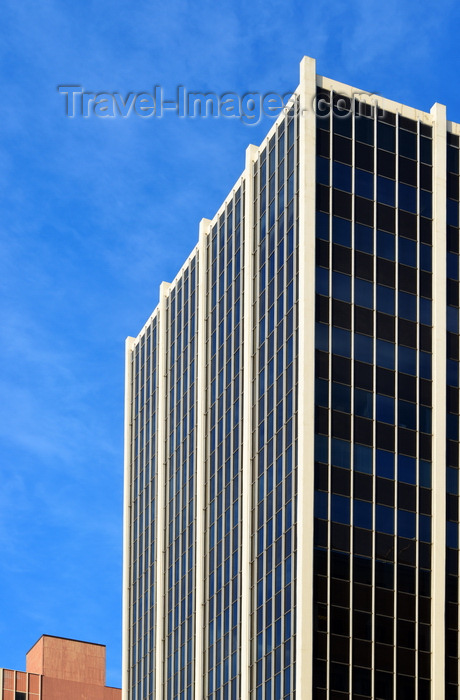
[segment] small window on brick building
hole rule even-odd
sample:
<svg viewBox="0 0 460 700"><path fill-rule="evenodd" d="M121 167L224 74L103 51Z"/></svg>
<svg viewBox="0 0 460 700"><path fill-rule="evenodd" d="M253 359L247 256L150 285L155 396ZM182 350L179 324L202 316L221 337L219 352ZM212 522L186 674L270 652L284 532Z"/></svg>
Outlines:
<svg viewBox="0 0 460 700"><path fill-rule="evenodd" d="M16 691L15 694L15 700L27 700L27 693L25 692Z"/></svg>

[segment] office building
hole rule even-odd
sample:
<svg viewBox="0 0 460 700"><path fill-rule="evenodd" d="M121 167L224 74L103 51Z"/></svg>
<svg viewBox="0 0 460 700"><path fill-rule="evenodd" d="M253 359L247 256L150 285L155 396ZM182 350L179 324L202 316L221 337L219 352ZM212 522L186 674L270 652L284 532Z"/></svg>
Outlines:
<svg viewBox="0 0 460 700"><path fill-rule="evenodd" d="M159 304L137 337L127 340L123 690L125 700L251 700L368 698L458 700L459 177L459 125L447 121L445 107L437 103L427 113L317 75L312 58L301 62L299 88L260 146L247 148L245 169L214 218L201 220L198 243L172 282L161 284Z"/></svg>
<svg viewBox="0 0 460 700"><path fill-rule="evenodd" d="M43 635L26 654L26 672L0 668L0 700L121 700L121 689L105 686L106 654L106 646L47 635Z"/></svg>

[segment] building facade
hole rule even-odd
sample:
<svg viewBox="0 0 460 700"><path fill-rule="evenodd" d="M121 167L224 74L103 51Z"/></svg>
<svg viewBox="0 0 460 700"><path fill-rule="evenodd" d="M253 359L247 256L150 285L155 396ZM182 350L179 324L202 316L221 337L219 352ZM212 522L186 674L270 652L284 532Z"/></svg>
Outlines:
<svg viewBox="0 0 460 700"><path fill-rule="evenodd" d="M0 668L0 700L121 700L121 689L105 686L106 656L106 646L46 635L43 635L29 651L26 656L26 672Z"/></svg>
<svg viewBox="0 0 460 700"><path fill-rule="evenodd" d="M260 146L248 146L245 170L214 218L201 221L198 243L172 283L161 284L159 304L137 337L126 340L123 693L125 700L252 700L368 698L458 699L459 177L459 125L447 121L445 107L435 103L429 114L318 76L313 59L302 59L299 88Z"/></svg>

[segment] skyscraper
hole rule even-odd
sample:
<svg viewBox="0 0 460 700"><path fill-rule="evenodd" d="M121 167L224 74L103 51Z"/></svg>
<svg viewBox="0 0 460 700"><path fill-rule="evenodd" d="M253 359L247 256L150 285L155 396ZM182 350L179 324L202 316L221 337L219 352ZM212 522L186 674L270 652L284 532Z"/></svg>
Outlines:
<svg viewBox="0 0 460 700"><path fill-rule="evenodd" d="M458 699L459 177L459 125L447 121L445 107L436 103L428 114L317 75L313 59L302 59L299 88L260 146L248 146L245 170L213 219L201 221L198 243L172 283L161 285L159 304L136 339L127 340L123 686L128 700L251 700L369 698Z"/></svg>

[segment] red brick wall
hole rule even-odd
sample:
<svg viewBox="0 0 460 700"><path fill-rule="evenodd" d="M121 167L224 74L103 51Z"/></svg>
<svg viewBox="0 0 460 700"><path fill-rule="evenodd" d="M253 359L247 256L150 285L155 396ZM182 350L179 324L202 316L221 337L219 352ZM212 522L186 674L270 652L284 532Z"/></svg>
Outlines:
<svg viewBox="0 0 460 700"><path fill-rule="evenodd" d="M105 646L48 636L44 635L29 652L26 657L26 667L28 672L40 673L46 677L95 685L105 686Z"/></svg>
<svg viewBox="0 0 460 700"><path fill-rule="evenodd" d="M44 676L43 681L43 687L42 700L121 700L121 690L107 687L62 680Z"/></svg>

